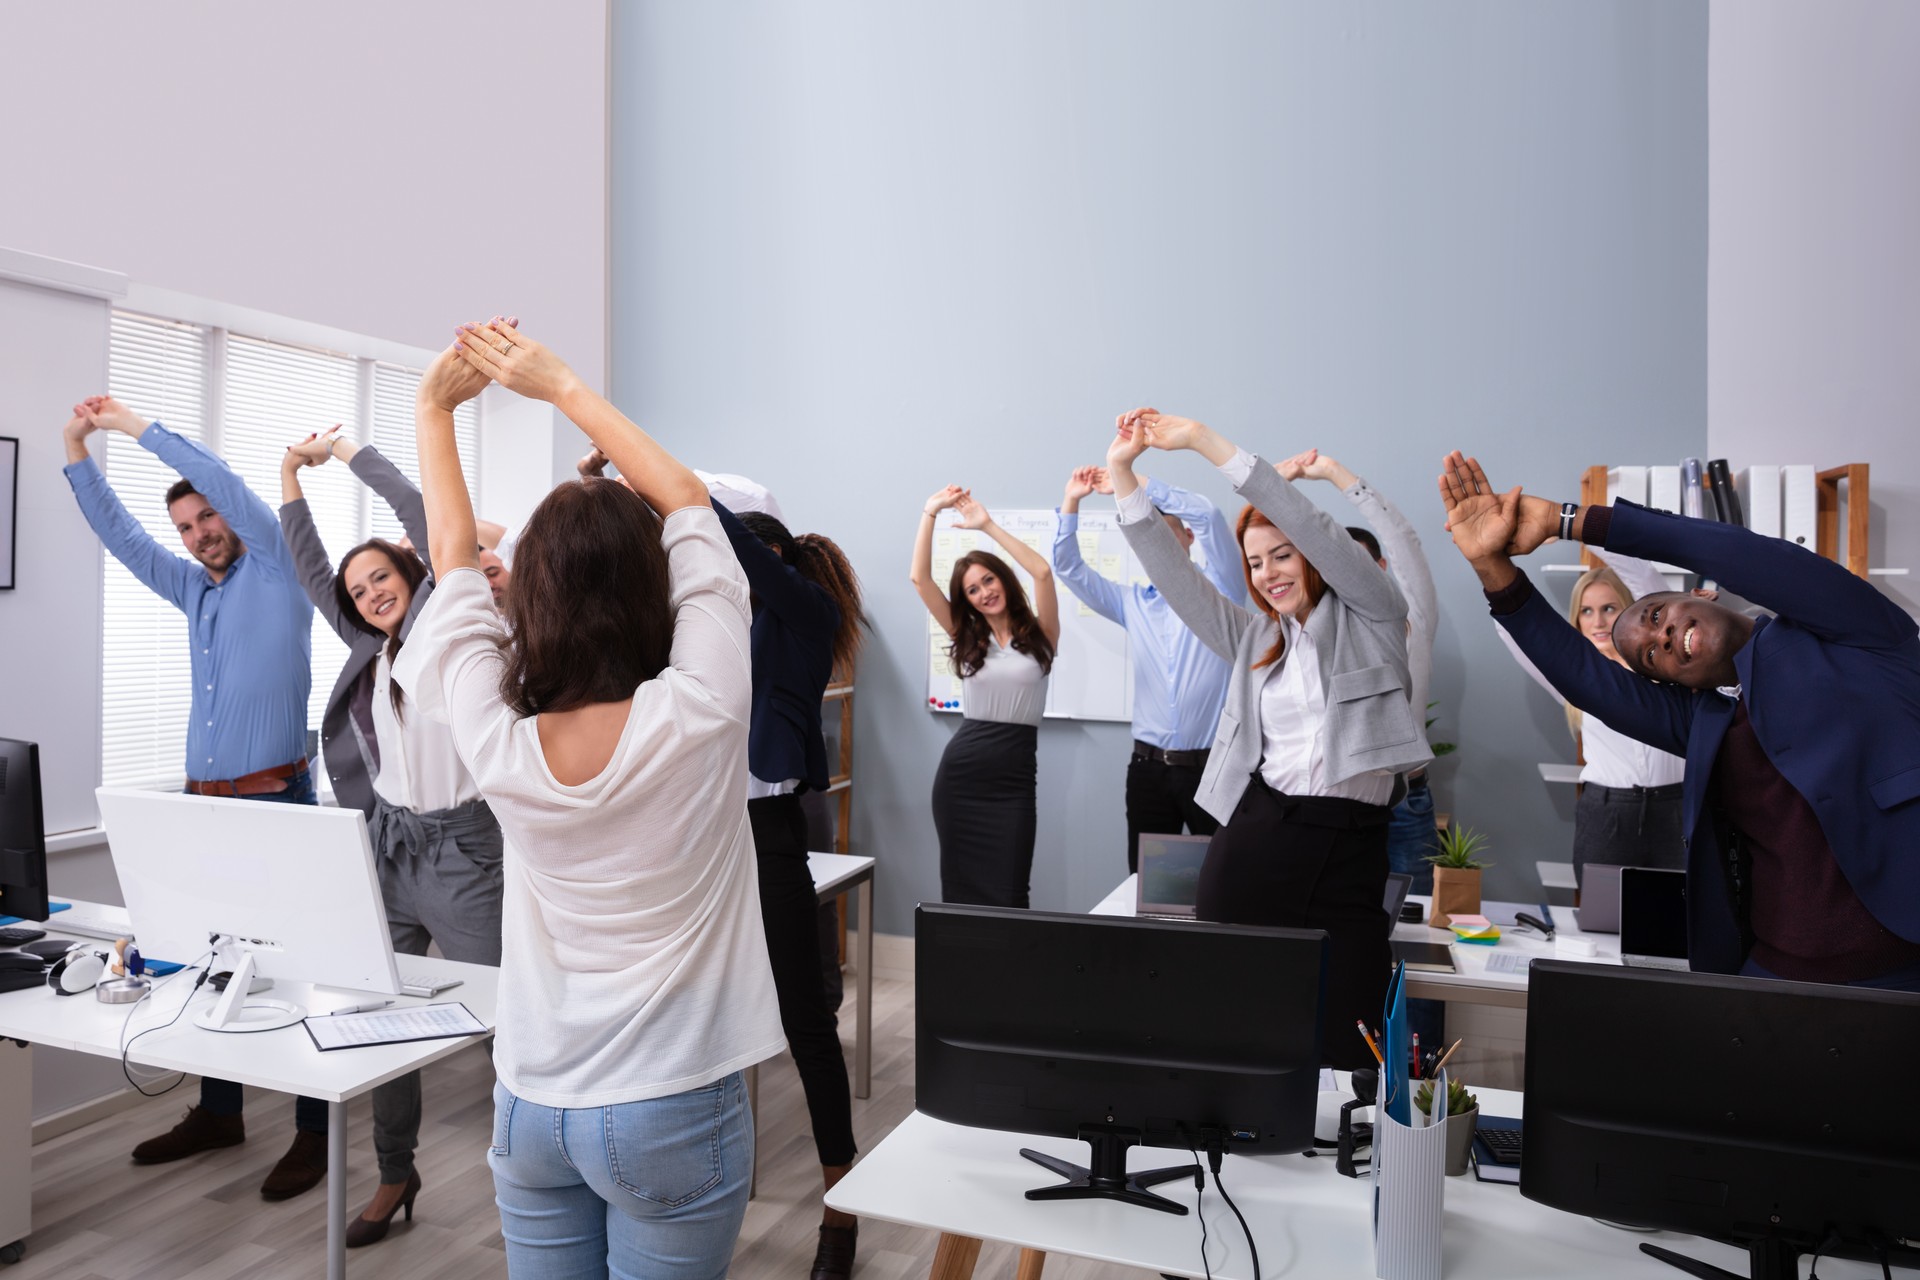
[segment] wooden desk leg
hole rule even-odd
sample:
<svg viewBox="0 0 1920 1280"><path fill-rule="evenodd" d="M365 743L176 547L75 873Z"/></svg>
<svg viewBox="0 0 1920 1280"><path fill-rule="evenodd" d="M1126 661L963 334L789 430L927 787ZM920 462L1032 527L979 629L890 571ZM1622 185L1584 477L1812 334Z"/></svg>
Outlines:
<svg viewBox="0 0 1920 1280"><path fill-rule="evenodd" d="M980 1239L942 1233L928 1280L968 1280L972 1277L982 1244ZM862 927L867 927L863 918Z"/></svg>
<svg viewBox="0 0 1920 1280"><path fill-rule="evenodd" d="M1045 1252L1029 1249L1022 1249L1016 1271L1016 1280L1041 1280L1046 1257Z"/></svg>

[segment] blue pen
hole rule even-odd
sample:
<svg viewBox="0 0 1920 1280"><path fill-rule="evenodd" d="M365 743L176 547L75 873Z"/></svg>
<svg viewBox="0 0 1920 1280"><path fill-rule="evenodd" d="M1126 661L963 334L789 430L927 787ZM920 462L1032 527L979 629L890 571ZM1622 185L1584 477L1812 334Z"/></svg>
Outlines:
<svg viewBox="0 0 1920 1280"><path fill-rule="evenodd" d="M1557 931L1557 924L1550 909L1549 905L1543 902L1538 904L1541 915L1544 921L1550 929Z"/></svg>
<svg viewBox="0 0 1920 1280"><path fill-rule="evenodd" d="M124 965L129 975L135 977L143 976L146 968L146 963L142 955L136 947L130 946L125 950Z"/></svg>

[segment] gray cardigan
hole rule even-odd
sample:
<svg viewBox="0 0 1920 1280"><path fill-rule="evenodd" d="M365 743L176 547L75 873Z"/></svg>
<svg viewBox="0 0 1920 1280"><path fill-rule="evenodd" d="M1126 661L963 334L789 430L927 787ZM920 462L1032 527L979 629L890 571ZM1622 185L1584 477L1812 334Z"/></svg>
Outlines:
<svg viewBox="0 0 1920 1280"><path fill-rule="evenodd" d="M376 809L372 779L379 769L379 756L371 719L372 669L387 639L362 629L356 616L341 612L334 593L335 573L305 498L282 504L279 521L308 598L348 646L350 653L328 698L321 722L322 753L336 799L340 807L357 807L371 819ZM390 461L369 446L361 448L348 465L353 472L390 506L431 572L423 497ZM431 596L433 583L430 576L415 592L400 633L403 641Z"/></svg>
<svg viewBox="0 0 1920 1280"><path fill-rule="evenodd" d="M1251 474L1235 490L1272 521L1325 580L1328 590L1304 624L1314 642L1328 703L1325 748L1329 779L1336 782L1376 769L1401 772L1432 759L1409 701L1407 605L1398 587L1340 524L1256 456ZM1264 755L1259 696L1270 669L1252 670L1280 635L1278 621L1231 603L1208 582L1162 519L1155 517L1122 524L1123 533L1157 589L1196 636L1233 666L1211 753L1194 799L1222 824L1228 822ZM1403 794L1403 783L1397 778L1391 804Z"/></svg>

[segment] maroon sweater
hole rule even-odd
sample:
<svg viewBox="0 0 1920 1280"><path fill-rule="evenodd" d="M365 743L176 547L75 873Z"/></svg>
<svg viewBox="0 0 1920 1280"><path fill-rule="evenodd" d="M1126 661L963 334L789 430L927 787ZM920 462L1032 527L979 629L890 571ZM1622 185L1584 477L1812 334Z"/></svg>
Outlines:
<svg viewBox="0 0 1920 1280"><path fill-rule="evenodd" d="M1782 979L1827 983L1853 982L1920 965L1920 945L1908 942L1878 923L1849 885L1811 806L1771 762L1752 728L1743 698L1739 704L1713 765L1712 796L1739 834L1751 861L1750 921L1755 940L1750 959Z"/></svg>

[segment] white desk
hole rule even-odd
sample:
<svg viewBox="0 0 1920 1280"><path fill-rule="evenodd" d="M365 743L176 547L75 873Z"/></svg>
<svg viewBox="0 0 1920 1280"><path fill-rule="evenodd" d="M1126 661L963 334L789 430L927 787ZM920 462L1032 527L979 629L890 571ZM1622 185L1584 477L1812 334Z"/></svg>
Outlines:
<svg viewBox="0 0 1920 1280"><path fill-rule="evenodd" d="M1077 1161L1085 1159L1085 1144L950 1125L915 1112L874 1148L825 1197L832 1209L943 1232L932 1274L942 1280L970 1277L981 1240L1004 1241L1022 1247L1021 1280L1038 1280L1046 1253L1058 1253L1178 1276L1202 1276L1198 1220L1106 1201L1033 1202L1023 1192L1049 1183L1053 1175L1017 1155L1022 1145ZM1747 1274L1744 1253L1690 1237L1622 1231L1523 1199L1516 1186L1480 1182L1470 1174L1445 1180L1444 1274L1474 1280L1619 1280L1622 1276L1656 1280L1681 1274L1637 1252L1643 1240ZM1311 1156L1227 1156L1222 1177L1254 1233L1264 1278L1374 1280L1368 1181L1338 1176L1331 1154ZM1209 1178L1204 1201L1212 1275L1218 1280L1253 1280L1244 1235ZM1190 1163L1188 1152L1137 1148L1130 1152L1129 1169ZM1519 1115L1520 1095L1486 1088L1475 1092L1489 1115ZM1878 1267L1821 1260L1824 1280L1879 1277ZM1344 1094L1322 1093L1320 1133L1331 1137ZM1192 1208L1196 1194L1190 1180L1163 1183L1154 1190Z"/></svg>
<svg viewBox="0 0 1920 1280"><path fill-rule="evenodd" d="M329 1135L327 1194L328 1280L342 1280L345 1274L347 1155L347 1102L385 1082L449 1056L473 1044L476 1038L438 1040L320 1053L300 1025L254 1034L218 1033L196 1027L189 1012L171 1026L140 1038L127 1057L136 1065L226 1079L274 1091L314 1097L328 1103ZM184 972L138 1008L129 1027L126 1020L129 1007L103 1004L88 995L60 996L44 986L0 994L0 1036L118 1059L123 1025L131 1035L167 1023L192 987L194 976ZM494 1027L499 969L434 959L431 969L464 979L462 985L442 994L441 1001L461 1001L487 1027ZM364 1001L364 994L290 983L276 983L275 996L305 1004L313 1014ZM6 1102L31 1114L30 1088ZM58 913L42 925L52 938L60 936ZM209 985L195 997L196 1005L217 998ZM396 996L396 1007L430 1002Z"/></svg>
<svg viewBox="0 0 1920 1280"><path fill-rule="evenodd" d="M1581 933L1570 908L1553 910L1557 942L1550 942L1538 935L1502 925L1502 939L1492 946L1457 943L1451 931L1397 922L1391 935L1394 940L1448 944L1456 972L1449 974L1408 970L1407 993L1410 997L1521 1009L1527 1007L1527 973L1489 973L1486 966L1493 954L1517 954L1533 958L1554 958L1613 965L1620 964L1618 935ZM1092 910L1092 914L1134 915L1137 876L1129 876ZM1556 947L1558 938L1586 938L1595 944L1596 954L1591 957L1561 955ZM1516 904L1537 915L1538 908L1530 904ZM1411 895L1408 901L1429 902L1425 896Z"/></svg>
<svg viewBox="0 0 1920 1280"><path fill-rule="evenodd" d="M823 905L850 890L855 890L860 926L856 934L856 982L858 994L855 1035L854 1097L865 1099L871 1095L871 1034L874 918L873 913L873 873L876 862L872 857L810 852L807 857L818 900Z"/></svg>

